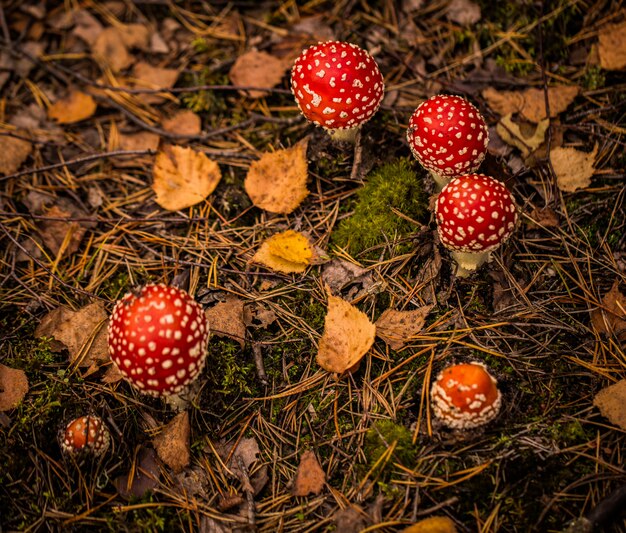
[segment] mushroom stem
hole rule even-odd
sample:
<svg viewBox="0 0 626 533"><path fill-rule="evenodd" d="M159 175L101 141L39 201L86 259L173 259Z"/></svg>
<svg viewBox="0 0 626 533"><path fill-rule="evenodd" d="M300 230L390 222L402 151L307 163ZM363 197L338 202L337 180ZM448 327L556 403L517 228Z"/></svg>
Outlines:
<svg viewBox="0 0 626 533"><path fill-rule="evenodd" d="M355 127L351 128L331 129L326 130L330 136L334 141L355 143L357 134L360 127Z"/></svg>
<svg viewBox="0 0 626 533"><path fill-rule="evenodd" d="M452 258L453 258L457 265L457 269L456 273L457 277L465 278L472 274L476 270L485 263L491 260L491 251L481 252L471 252L451 251Z"/></svg>
<svg viewBox="0 0 626 533"><path fill-rule="evenodd" d="M436 185L436 192L441 192L441 191L446 184L451 181L451 179L447 177L445 177L431 170L429 172L434 181Z"/></svg>

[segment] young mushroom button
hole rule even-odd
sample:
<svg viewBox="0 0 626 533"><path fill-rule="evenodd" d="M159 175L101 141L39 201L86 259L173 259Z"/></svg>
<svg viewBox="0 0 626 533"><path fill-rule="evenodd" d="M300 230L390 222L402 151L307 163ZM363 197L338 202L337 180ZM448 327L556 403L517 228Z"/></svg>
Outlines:
<svg viewBox="0 0 626 533"><path fill-rule="evenodd" d="M204 367L209 337L208 323L202 307L184 290L160 284L152 284L142 288L138 294L128 292L114 307L109 326L108 341L111 358L128 381L141 392L155 396L176 394L195 379Z"/></svg>
<svg viewBox="0 0 626 533"><path fill-rule="evenodd" d="M461 277L466 276L490 259L490 254L510 237L515 228L517 220L517 209L511 194L502 183L488 176L476 174L472 174L454 179L443 188L436 201L435 212L440 241L451 253L458 266L457 275Z"/></svg>
<svg viewBox="0 0 626 533"><path fill-rule="evenodd" d="M107 427L101 419L94 416L88 415L76 418L68 423L60 436L60 442L62 450L66 453L74 455L81 454L91 454L96 457L101 455L108 449L110 440L110 434Z"/></svg>
<svg viewBox="0 0 626 533"><path fill-rule="evenodd" d="M307 49L296 59L291 72L291 88L297 103L303 115L309 120L325 128L335 140L353 141L359 127L373 116L382 101L384 90L383 78L375 61L367 52L354 44L334 41L314 45Z"/></svg>
<svg viewBox="0 0 626 533"><path fill-rule="evenodd" d="M420 104L410 119L407 138L412 153L422 166L431 173L439 190L452 178L473 172L478 169L485 156L489 138L487 126L480 112L468 101L460 96L436 95Z"/></svg>
<svg viewBox="0 0 626 533"><path fill-rule="evenodd" d="M476 427L487 423L495 418L501 406L501 395L497 387L497 382L481 363L466 363L449 366L439 374L431 389L431 405L436 418L449 427L456 429L467 429Z"/></svg>

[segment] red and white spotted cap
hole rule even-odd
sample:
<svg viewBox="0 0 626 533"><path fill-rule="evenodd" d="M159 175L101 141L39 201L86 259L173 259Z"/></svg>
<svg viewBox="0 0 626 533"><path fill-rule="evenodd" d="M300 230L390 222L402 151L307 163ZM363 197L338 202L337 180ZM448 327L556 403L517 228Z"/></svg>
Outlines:
<svg viewBox="0 0 626 533"><path fill-rule="evenodd" d="M382 100L384 92L383 78L375 61L367 52L354 44L335 41L316 44L305 50L296 60L291 72L291 88L301 112L309 120L329 130L340 129L349 129L358 127L371 118L377 110Z"/></svg>
<svg viewBox="0 0 626 533"><path fill-rule="evenodd" d="M424 168L439 176L450 178L473 172L478 169L485 156L489 138L488 130L484 120L478 109L463 97L448 95L436 95L421 103L410 118L407 137L412 153Z"/></svg>
<svg viewBox="0 0 626 533"><path fill-rule="evenodd" d="M132 292L125 295L114 307L109 323L108 338L109 351L111 358L127 381L142 392L155 396L174 394L180 391L197 377L204 367L209 337L208 323L202 307L184 290L161 284L145 285L137 294Z"/></svg>
<svg viewBox="0 0 626 533"><path fill-rule="evenodd" d="M438 376L431 389L431 404L435 417L449 427L457 429L464 429L473 428L488 423L496 417L500 409L502 402L496 379L489 373L483 364L474 362L454 365L446 368Z"/></svg>
<svg viewBox="0 0 626 533"><path fill-rule="evenodd" d="M96 416L88 415L76 418L68 423L60 436L60 442L62 450L69 454L91 454L97 457L103 454L108 449L110 441L110 434L108 429L102 420Z"/></svg>
<svg viewBox="0 0 626 533"><path fill-rule="evenodd" d="M471 174L454 179L443 188L438 197L435 208L439 236L443 245L451 250L474 253L491 251L507 240L514 230L517 219L517 209L511 194L502 183L488 176L477 174Z"/></svg>

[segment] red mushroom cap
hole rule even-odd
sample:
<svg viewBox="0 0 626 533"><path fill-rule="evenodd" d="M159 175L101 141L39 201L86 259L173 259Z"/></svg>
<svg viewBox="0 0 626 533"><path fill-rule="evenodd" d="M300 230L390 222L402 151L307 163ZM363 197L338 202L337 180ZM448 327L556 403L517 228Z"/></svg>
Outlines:
<svg viewBox="0 0 626 533"><path fill-rule="evenodd" d="M435 209L439 236L443 245L452 250L466 252L485 252L495 249L509 238L515 227L517 219L517 210L512 195L502 183L488 176L477 174L471 174L454 179L443 188L438 197Z"/></svg>
<svg viewBox="0 0 626 533"><path fill-rule="evenodd" d="M383 78L375 61L367 52L354 44L334 41L314 45L301 53L295 62L291 72L291 88L301 112L309 120L329 129L354 128L369 120L377 110L383 97L384 89Z"/></svg>
<svg viewBox="0 0 626 533"><path fill-rule="evenodd" d="M160 284L151 284L142 288L138 294L128 293L115 305L109 324L108 341L111 358L128 381L142 392L156 396L177 393L194 380L204 367L209 335L208 323L202 307L184 290Z"/></svg>
<svg viewBox="0 0 626 533"><path fill-rule="evenodd" d="M451 366L443 370L438 376L431 389L431 403L435 416L448 426L452 428L463 429L476 427L488 423L497 415L501 406L501 395L497 387L497 381L487 370L485 366L479 363L465 363Z"/></svg>
<svg viewBox="0 0 626 533"><path fill-rule="evenodd" d="M62 433L60 439L62 451L71 454L90 453L96 456L102 455L108 448L110 440L110 434L108 429L102 420L95 416L88 415L79 417L69 422Z"/></svg>
<svg viewBox="0 0 626 533"><path fill-rule="evenodd" d="M458 96L436 95L421 103L410 118L407 137L412 153L422 166L437 175L451 177L458 176L477 170L485 156L489 138L488 130L484 120L477 108L464 98Z"/></svg>

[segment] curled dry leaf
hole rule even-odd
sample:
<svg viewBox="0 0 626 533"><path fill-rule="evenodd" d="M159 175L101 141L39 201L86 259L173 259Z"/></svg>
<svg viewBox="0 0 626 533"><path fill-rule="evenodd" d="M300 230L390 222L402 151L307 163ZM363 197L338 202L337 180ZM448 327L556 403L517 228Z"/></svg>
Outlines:
<svg viewBox="0 0 626 533"><path fill-rule="evenodd" d="M290 148L264 154L259 160L251 164L245 182L245 189L255 206L273 213L289 214L299 206L309 193L306 187L308 172L306 156L307 144L306 139Z"/></svg>
<svg viewBox="0 0 626 533"><path fill-rule="evenodd" d="M434 516L420 521L404 529L401 533L457 533L457 529L454 523L450 518Z"/></svg>
<svg viewBox="0 0 626 533"><path fill-rule="evenodd" d="M538 123L548 117L545 104L545 95L543 89L532 88L521 91L499 91L490 87L482 91L482 95L493 110L502 116L520 113L528 120L534 123ZM573 101L580 91L579 87L561 85L548 88L548 100L550 108L550 117L555 117L566 109Z"/></svg>
<svg viewBox="0 0 626 533"><path fill-rule="evenodd" d="M79 122L93 116L97 108L97 104L91 95L82 92L77 90L73 90L64 98L56 101L48 110L48 117L56 121L61 124L71 124Z"/></svg>
<svg viewBox="0 0 626 533"><path fill-rule="evenodd" d="M24 371L19 369L14 369L0 363L0 411L5 411L17 407L29 390L29 386L27 377Z"/></svg>
<svg viewBox="0 0 626 533"><path fill-rule="evenodd" d="M153 440L153 444L159 458L176 473L182 471L190 462L190 428L189 415L187 411L183 411L174 417Z"/></svg>
<svg viewBox="0 0 626 533"><path fill-rule="evenodd" d="M180 146L172 146L169 151L171 156L164 152L159 152L156 157L153 169L154 182L152 187L157 196L156 201L160 206L168 210L173 211L192 206L202 201L215 190L222 176L218 164L207 157L204 153Z"/></svg>
<svg viewBox="0 0 626 533"><path fill-rule="evenodd" d="M314 452L309 450L302 455L293 484L293 496L307 496L310 494L319 495L325 484L326 476Z"/></svg>
<svg viewBox="0 0 626 533"><path fill-rule="evenodd" d="M503 117L496 126L496 130L499 135L506 143L516 147L521 151L523 156L527 157L541 146L545 139L545 134L549 126L549 119L545 119L535 126L524 123L520 124L513 122L510 114Z"/></svg>
<svg viewBox="0 0 626 533"><path fill-rule="evenodd" d="M31 153L32 149L32 144L26 140L8 136L3 136L2 141L2 150L0 150L0 175L8 175L17 172L23 163Z"/></svg>
<svg viewBox="0 0 626 533"><path fill-rule="evenodd" d="M601 68L608 70L621 70L626 68L626 20L618 24L608 24L600 28L598 35L599 42L598 45L598 52Z"/></svg>
<svg viewBox="0 0 626 533"><path fill-rule="evenodd" d="M595 161L598 150L597 143L591 153L584 152L568 147L559 147L555 148L550 151L550 159L556 176L558 188L565 192L572 192L578 189L589 187L594 170Z"/></svg>
<svg viewBox="0 0 626 533"><path fill-rule="evenodd" d="M244 321L244 301L238 298L230 298L224 302L220 302L205 311L209 326L212 335L229 337L238 342L242 349L245 345L245 339L246 327Z"/></svg>
<svg viewBox="0 0 626 533"><path fill-rule="evenodd" d="M63 345L60 349L65 348L69 351L69 363L78 363L82 367L89 367L109 360L106 323L109 317L101 302L95 302L75 311L62 306L45 315L35 331L35 337L51 337Z"/></svg>
<svg viewBox="0 0 626 533"><path fill-rule="evenodd" d="M243 86L265 88L272 88L278 84L282 79L289 64L282 60L262 51L250 50L237 58L230 71L229 76L234 86ZM241 91L252 98L260 98L266 95L267 91L255 90Z"/></svg>
<svg viewBox="0 0 626 533"><path fill-rule="evenodd" d="M355 366L369 350L373 344L376 331L376 327L365 314L346 301L330 294L328 300L328 310L325 320L325 327L319 343L317 362L324 370L341 374Z"/></svg>
<svg viewBox="0 0 626 533"><path fill-rule="evenodd" d="M614 335L621 340L626 340L626 297L619 289L619 282L615 281L609 292L605 294L602 300L602 306L591 311L591 324L596 333L607 335L609 336Z"/></svg>
<svg viewBox="0 0 626 533"><path fill-rule="evenodd" d="M626 380L623 379L616 383L599 391L594 398L593 403L600 411L602 415L612 423L618 426L626 432Z"/></svg>
<svg viewBox="0 0 626 533"><path fill-rule="evenodd" d="M375 323L377 336L390 346L394 350L399 350L414 339L422 331L426 318L433 306L427 305L415 310L403 311L398 311L391 309L386 309Z"/></svg>
<svg viewBox="0 0 626 533"><path fill-rule="evenodd" d="M253 261L264 265L275 271L286 273L299 273L304 272L311 263L313 255L313 249L307 238L302 234L288 229L287 231L277 234L264 241L259 249L253 257Z"/></svg>

